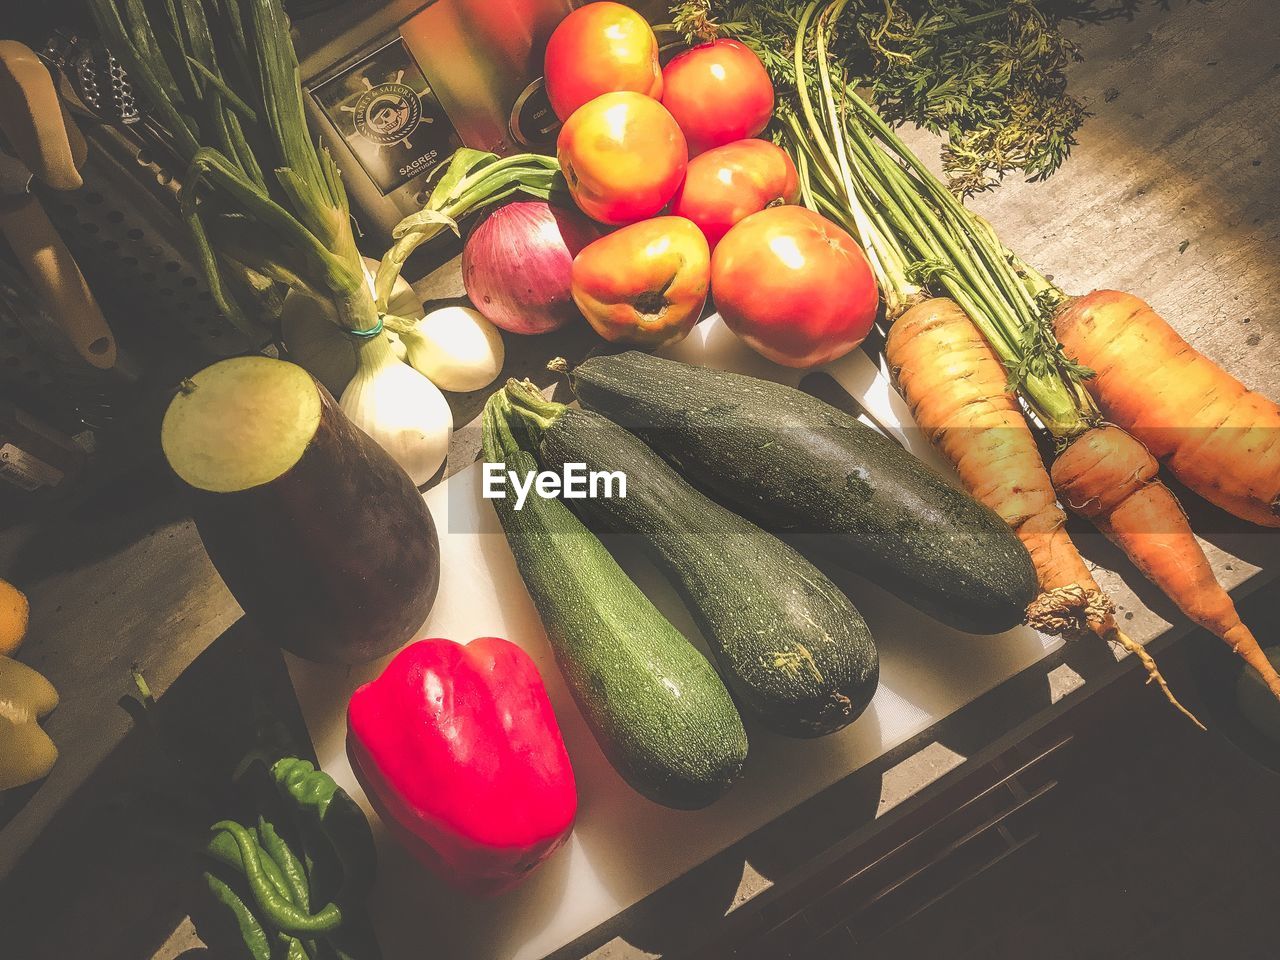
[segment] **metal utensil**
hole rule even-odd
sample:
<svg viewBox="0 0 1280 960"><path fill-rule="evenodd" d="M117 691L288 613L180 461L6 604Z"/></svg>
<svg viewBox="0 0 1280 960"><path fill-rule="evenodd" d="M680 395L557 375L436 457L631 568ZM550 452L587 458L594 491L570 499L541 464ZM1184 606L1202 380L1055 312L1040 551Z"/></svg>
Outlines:
<svg viewBox="0 0 1280 960"><path fill-rule="evenodd" d="M138 105L127 72L109 51L67 31L58 31L47 42L41 54L63 78L62 94L82 124L89 147L89 160L81 171L86 184L80 191L61 195L48 211L83 266L105 308L133 355L156 377L166 382L222 357L262 349L268 338L252 338L229 322L213 300L186 229L177 216L181 176L171 154L168 137ZM280 303L264 295L256 313L265 318L277 316Z"/></svg>
<svg viewBox="0 0 1280 960"><path fill-rule="evenodd" d="M4 40L0 42L0 127L14 152L0 155L0 228L48 313L57 321L80 356L95 367L108 370L116 363L116 341L79 267L30 187L36 178L54 190L76 190L83 184L78 171L88 152L83 138L63 110L50 73L33 51L16 41Z"/></svg>

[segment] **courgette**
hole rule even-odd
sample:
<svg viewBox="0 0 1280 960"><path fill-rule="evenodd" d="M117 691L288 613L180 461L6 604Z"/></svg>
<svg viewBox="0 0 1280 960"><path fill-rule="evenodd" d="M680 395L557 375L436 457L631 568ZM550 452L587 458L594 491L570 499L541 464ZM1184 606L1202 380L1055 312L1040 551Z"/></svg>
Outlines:
<svg viewBox="0 0 1280 960"><path fill-rule="evenodd" d="M618 472L627 477L626 496L599 496L571 500L576 512L593 528L640 536L659 567L675 585L706 638L733 694L771 729L789 736L816 737L837 731L855 720L869 704L878 683L878 656L871 634L857 609L831 581L790 546L698 493L639 439L602 416L546 400L528 381L508 384L505 390L515 412L525 418L538 444L539 459L545 469L561 472L566 464L584 464L588 471Z"/></svg>
<svg viewBox="0 0 1280 960"><path fill-rule="evenodd" d="M540 615L562 674L581 712L606 757L633 788L653 801L683 810L706 806L725 792L740 776L749 746L740 715L720 677L704 656L664 617L618 565L606 548L561 501L532 495L518 511L512 498L493 501L519 570ZM501 390L488 401L483 414L484 458L522 476L538 467L523 427L508 422L509 404Z"/></svg>
<svg viewBox="0 0 1280 960"><path fill-rule="evenodd" d="M632 430L712 498L774 532L802 537L802 548L820 550L944 623L974 633L997 633L1019 624L1038 584L1026 549L998 515L956 488L890 440L836 408L792 388L751 377L688 365L632 351L588 359L571 373L571 383L581 403Z"/></svg>

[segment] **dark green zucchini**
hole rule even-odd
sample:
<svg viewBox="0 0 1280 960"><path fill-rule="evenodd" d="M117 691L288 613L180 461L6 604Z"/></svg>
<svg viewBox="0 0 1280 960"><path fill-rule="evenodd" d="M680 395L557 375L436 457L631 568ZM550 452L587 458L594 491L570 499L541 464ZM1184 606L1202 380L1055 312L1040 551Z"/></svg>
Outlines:
<svg viewBox="0 0 1280 960"><path fill-rule="evenodd" d="M493 501L519 570L537 608L570 691L606 757L633 788L653 801L685 810L706 806L725 792L740 776L748 747L740 715L722 681L706 658L662 615L617 564L605 547L562 502L533 495L516 511L512 498ZM487 462L502 463L522 476L538 467L527 441L516 440L523 427L508 422L509 406L501 390L488 401L483 414L483 451Z"/></svg>
<svg viewBox="0 0 1280 960"><path fill-rule="evenodd" d="M790 546L698 493L635 436L600 415L545 400L532 384L510 383L505 390L515 411L525 417L538 443L539 459L545 469L561 472L566 464L584 464L589 471L621 472L627 478L626 496L578 498L570 502L591 527L641 536L657 564L676 586L711 647L726 680L738 700L779 733L812 738L839 730L855 720L869 704L878 683L878 656L868 628L856 608L832 582Z"/></svg>
<svg viewBox="0 0 1280 960"><path fill-rule="evenodd" d="M994 634L1019 624L1037 588L1036 574L1025 548L998 515L956 488L890 440L836 408L789 387L750 377L688 365L633 351L589 359L572 371L571 382L581 403L632 430L712 498L774 532L802 537L802 548L819 550L945 623L970 632Z"/></svg>

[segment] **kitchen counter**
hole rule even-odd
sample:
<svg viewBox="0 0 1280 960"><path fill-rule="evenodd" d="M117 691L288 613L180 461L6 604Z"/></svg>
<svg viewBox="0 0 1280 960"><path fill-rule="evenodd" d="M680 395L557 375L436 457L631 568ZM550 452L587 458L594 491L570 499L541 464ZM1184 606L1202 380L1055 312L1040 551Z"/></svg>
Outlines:
<svg viewBox="0 0 1280 960"><path fill-rule="evenodd" d="M277 654L240 617L161 470L145 470L109 487L68 516L0 534L0 574L28 590L33 626L22 657L53 680L64 701L46 724L62 755L48 781L0 802L0 878L14 889L4 899L23 929L40 925L45 933L18 954L30 958L83 954L85 930L95 930L95 957L168 960L197 944L183 918L183 886L169 882L173 864L136 845L121 849L99 836L100 807L148 763L119 699L131 692L130 666L138 665L162 699L167 692L232 728L231 705L252 679L281 699L292 698ZM1280 294L1274 282L1280 240L1280 199L1274 145L1280 132L1280 8L1270 0L1222 0L1144 11L1133 19L1074 30L1087 59L1072 69L1072 83L1094 111L1065 170L1041 185L1012 182L974 202L1009 244L1071 291L1110 286L1140 293L1196 346L1253 387L1280 396ZM840 839L881 829L923 795L957 779L1004 744L1136 669L1098 645L1076 643L1002 686L909 744L749 838L556 958L591 955L612 960L670 953L796 871ZM1239 597L1272 582L1280 572L1280 537L1241 524L1179 489L1219 576ZM1187 623L1099 536L1080 530L1077 540L1120 609L1123 628L1157 652L1188 631ZM508 338L508 374L553 383L544 363L555 355L581 357L592 338L579 330L536 339ZM451 397L458 423L447 468L450 474L476 459L481 396ZM456 261L414 285L426 301L461 294ZM930 139L918 134L914 143L928 159L937 154ZM48 880L55 863L76 882ZM77 856L96 857L97 867L78 867Z"/></svg>

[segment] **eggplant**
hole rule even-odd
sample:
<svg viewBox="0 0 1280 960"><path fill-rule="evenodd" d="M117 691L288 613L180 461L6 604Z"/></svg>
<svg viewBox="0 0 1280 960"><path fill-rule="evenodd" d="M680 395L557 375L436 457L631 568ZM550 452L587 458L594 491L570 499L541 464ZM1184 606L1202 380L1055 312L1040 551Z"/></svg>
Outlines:
<svg viewBox="0 0 1280 960"><path fill-rule="evenodd" d="M190 494L196 526L212 563L243 610L279 646L306 659L326 663L360 664L384 656L415 637L434 604L439 582L439 544L434 522L417 488L393 459L347 418L329 392L299 365L252 355L219 361L185 381L165 412L160 441L168 463Z"/></svg>

